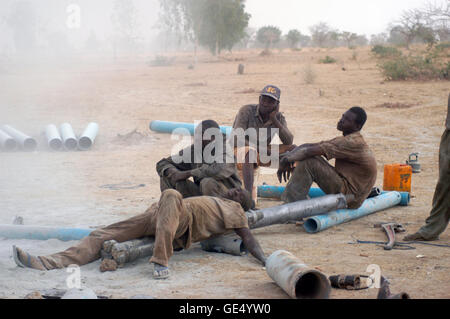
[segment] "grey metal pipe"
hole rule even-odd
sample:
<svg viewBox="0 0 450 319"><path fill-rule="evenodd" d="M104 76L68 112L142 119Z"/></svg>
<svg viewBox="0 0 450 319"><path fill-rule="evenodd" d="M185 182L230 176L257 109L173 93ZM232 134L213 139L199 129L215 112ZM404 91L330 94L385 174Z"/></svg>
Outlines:
<svg viewBox="0 0 450 319"><path fill-rule="evenodd" d="M126 263L131 262L138 259L138 258L150 256L153 254L154 244L154 237L147 237L145 238L139 239L121 243L116 243L112 245L111 250L111 254L114 259L120 268Z"/></svg>
<svg viewBox="0 0 450 319"><path fill-rule="evenodd" d="M324 274L317 270L310 268L288 251L278 250L271 254L266 261L266 270L268 275L291 297L295 299L328 299L331 288L329 280Z"/></svg>
<svg viewBox="0 0 450 319"><path fill-rule="evenodd" d="M93 122L90 122L82 134L78 141L78 147L82 150L88 150L93 144L98 133L99 127L97 123Z"/></svg>
<svg viewBox="0 0 450 319"><path fill-rule="evenodd" d="M62 146L62 139L58 131L57 127L53 124L50 124L46 126L45 130L45 134L47 139L48 145L52 150L60 150Z"/></svg>
<svg viewBox="0 0 450 319"><path fill-rule="evenodd" d="M60 125L61 134L64 146L67 150L74 150L77 146L77 140L71 125L68 123L64 123Z"/></svg>
<svg viewBox="0 0 450 319"><path fill-rule="evenodd" d="M255 211L250 210L246 212L249 223L251 229L269 226L276 224L282 224L291 221L322 214L335 210L347 207L347 203L346 196L342 194L336 194L334 195L328 195L307 200L304 200L278 206L270 207Z"/></svg>
<svg viewBox="0 0 450 319"><path fill-rule="evenodd" d="M203 250L210 252L225 253L237 256L242 256L248 253L248 251L245 246L243 242L240 237L234 236L220 236L208 239L200 243Z"/></svg>
<svg viewBox="0 0 450 319"><path fill-rule="evenodd" d="M5 131L0 130L0 146L3 150L7 151L11 151L15 149L17 147L17 143L16 142L11 136L4 132Z"/></svg>
<svg viewBox="0 0 450 319"><path fill-rule="evenodd" d="M37 145L37 144L36 140L29 136L8 125L4 125L1 127L3 131L9 135L21 146L23 150L28 151L32 151L36 149Z"/></svg>

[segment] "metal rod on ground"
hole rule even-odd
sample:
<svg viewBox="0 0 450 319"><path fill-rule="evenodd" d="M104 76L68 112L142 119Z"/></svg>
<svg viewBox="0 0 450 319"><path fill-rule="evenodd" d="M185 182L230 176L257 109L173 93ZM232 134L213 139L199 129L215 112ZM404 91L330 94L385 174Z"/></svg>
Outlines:
<svg viewBox="0 0 450 319"><path fill-rule="evenodd" d="M276 224L282 224L287 222L325 213L329 212L329 211L347 207L347 203L346 196L341 194L335 195L328 195L308 200L299 201L279 206L271 207L255 211L249 210L251 211L246 212L250 228L257 228L264 227Z"/></svg>
<svg viewBox="0 0 450 319"><path fill-rule="evenodd" d="M17 146L17 144L15 140L9 135L5 132L1 130L0 131L0 146L3 150L7 151L11 151L15 149Z"/></svg>
<svg viewBox="0 0 450 319"><path fill-rule="evenodd" d="M17 225L0 225L0 237L11 239L22 239L39 240L58 239L62 241L79 240L89 235L93 231L92 229L70 228L53 227L39 226Z"/></svg>
<svg viewBox="0 0 450 319"><path fill-rule="evenodd" d="M92 122L90 123L89 123L85 130L83 132L78 141L78 147L82 150L88 150L93 144L98 133L99 127L97 123L93 122Z"/></svg>
<svg viewBox="0 0 450 319"><path fill-rule="evenodd" d="M162 121L154 120L149 124L150 130L158 132L163 133L186 135L193 135L195 128L197 125L192 123L176 122L166 121ZM220 126L220 129L223 134L229 135L232 131L232 127L228 126Z"/></svg>
<svg viewBox="0 0 450 319"><path fill-rule="evenodd" d="M58 131L58 130L55 124L50 124L46 126L45 130L45 134L47 139L48 145L52 150L60 150L62 146L62 139Z"/></svg>
<svg viewBox="0 0 450 319"><path fill-rule="evenodd" d="M324 274L319 271L309 267L288 251L278 250L271 254L266 261L266 269L267 273L291 298L298 299L328 299L331 288L329 280Z"/></svg>
<svg viewBox="0 0 450 319"><path fill-rule="evenodd" d="M341 209L327 213L322 215L314 216L306 220L306 221L303 225L305 230L309 233L314 233L319 232L335 225L343 223L380 211L400 204L402 200L402 195L398 192L392 191L372 198L366 199L358 209Z"/></svg>
<svg viewBox="0 0 450 319"><path fill-rule="evenodd" d="M11 136L22 148L23 150L28 151L32 151L36 149L37 145L37 144L36 140L29 136L23 133L8 125L3 125L1 128L4 132Z"/></svg>
<svg viewBox="0 0 450 319"><path fill-rule="evenodd" d="M64 146L67 150L73 150L77 147L77 143L78 143L74 132L71 125L68 123L62 123L60 127L62 137Z"/></svg>

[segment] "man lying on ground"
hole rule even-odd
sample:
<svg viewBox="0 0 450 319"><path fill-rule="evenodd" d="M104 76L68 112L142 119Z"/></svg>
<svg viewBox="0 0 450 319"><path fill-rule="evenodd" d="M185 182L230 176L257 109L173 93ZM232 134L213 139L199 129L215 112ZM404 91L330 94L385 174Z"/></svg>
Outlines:
<svg viewBox="0 0 450 319"><path fill-rule="evenodd" d="M293 141L293 135L288 128L286 120L282 113L280 113L280 89L272 85L267 85L262 91L259 98L259 104L252 104L241 107L234 121L232 134L237 162L237 168L242 181L246 190L250 192L256 204L257 198L257 182L259 171L259 166L271 166L271 161L262 161L260 154L267 154L267 156L272 158L273 148L278 147L278 155L294 148ZM245 135L245 145L238 145L238 134L240 128L241 133L249 130L254 130L256 134L253 139L249 135ZM277 131L283 145L270 145ZM280 160L277 156L276 161Z"/></svg>
<svg viewBox="0 0 450 319"><path fill-rule="evenodd" d="M194 197L183 199L181 194L175 190L165 190L162 194L158 203L151 205L144 213L129 219L94 231L88 236L81 240L79 244L62 252L46 256L33 256L13 245L13 257L18 266L44 270L48 270L67 267L72 264L83 265L99 259L102 246L105 241L112 240L123 242L148 236L155 236L153 254L149 261L153 266L153 278L158 279L168 278L169 274L168 262L175 249L181 248L186 249L190 247L191 243L203 241L212 237L234 231L241 237L248 251L264 265L265 261L265 256L258 242L253 236L249 229L246 215L244 211L249 209L252 202L250 194L242 189L230 189L224 198L206 196Z"/></svg>
<svg viewBox="0 0 450 319"><path fill-rule="evenodd" d="M280 161L280 168L277 173L280 182L289 180L284 193L282 195L282 200L287 203L307 199L307 195L312 184L314 181L327 194L353 194L355 199L347 204L349 208L358 208L368 196L376 181L377 173L377 167L375 158L360 132L366 121L367 117L366 113L361 107L352 107L343 114L337 125L337 129L342 132L343 136L313 144L304 144L285 154ZM329 160L336 159L334 168L322 156Z"/></svg>
<svg viewBox="0 0 450 319"><path fill-rule="evenodd" d="M162 159L156 165L157 172L160 177L160 185L161 191L168 189L174 189L180 192L184 198L204 195L222 197L232 188L240 188L242 184L237 172L234 157L232 152L227 153L226 138L220 131L219 126L214 120L205 120L196 127L194 134L194 144L180 151L177 155ZM206 148L212 150L212 158L208 158L204 153ZM188 179L193 176L193 181ZM216 133L211 135L206 133Z"/></svg>

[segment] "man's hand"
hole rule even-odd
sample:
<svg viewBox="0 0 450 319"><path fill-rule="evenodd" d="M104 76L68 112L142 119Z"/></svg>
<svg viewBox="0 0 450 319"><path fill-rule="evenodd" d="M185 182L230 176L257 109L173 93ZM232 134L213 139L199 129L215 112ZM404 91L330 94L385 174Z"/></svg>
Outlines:
<svg viewBox="0 0 450 319"><path fill-rule="evenodd" d="M279 112L279 103L275 110L270 113L269 117L271 121L275 123L279 121L278 120L277 117L276 117Z"/></svg>
<svg viewBox="0 0 450 319"><path fill-rule="evenodd" d="M279 168L277 172L278 179L281 184L283 178L286 183L289 179L291 174L294 169L294 163L290 162L290 161L287 155L281 157L279 165Z"/></svg>
<svg viewBox="0 0 450 319"><path fill-rule="evenodd" d="M190 171L176 171L174 172L169 172L170 176L169 174L170 183L175 186L177 182L187 180L191 175Z"/></svg>

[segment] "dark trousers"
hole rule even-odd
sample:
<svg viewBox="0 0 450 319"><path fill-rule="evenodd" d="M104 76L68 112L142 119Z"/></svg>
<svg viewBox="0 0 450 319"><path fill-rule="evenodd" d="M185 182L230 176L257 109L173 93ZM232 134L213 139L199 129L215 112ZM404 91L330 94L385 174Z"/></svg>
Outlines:
<svg viewBox="0 0 450 319"><path fill-rule="evenodd" d="M439 151L439 178L434 193L432 207L430 215L426 220L425 225L420 228L418 232L424 239L435 239L444 231L448 225L450 216L450 130L446 129L442 136Z"/></svg>
<svg viewBox="0 0 450 319"><path fill-rule="evenodd" d="M281 198L285 203L293 202L306 199L310 188L313 182L316 182L321 189L327 194L334 194L341 193L343 188L344 183L342 178L336 171L334 167L329 164L326 160L321 157L312 157L302 161L296 162L296 166L283 194Z"/></svg>

